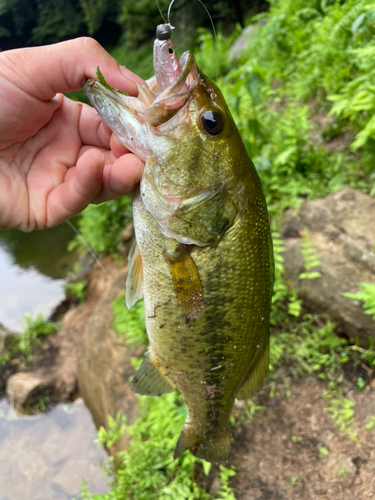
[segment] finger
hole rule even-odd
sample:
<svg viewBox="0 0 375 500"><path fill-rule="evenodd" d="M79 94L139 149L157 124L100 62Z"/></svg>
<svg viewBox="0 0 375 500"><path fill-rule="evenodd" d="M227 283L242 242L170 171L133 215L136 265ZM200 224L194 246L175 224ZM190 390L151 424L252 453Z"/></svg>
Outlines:
<svg viewBox="0 0 375 500"><path fill-rule="evenodd" d="M110 148L115 157L118 158L123 155L129 152L129 150L121 144L115 134L112 134L110 138Z"/></svg>
<svg viewBox="0 0 375 500"><path fill-rule="evenodd" d="M100 44L90 37L83 37L52 45L41 47L26 48L0 53L0 66L10 67L14 70L7 73L7 78L30 95L44 101L52 99L56 93L64 93L81 88L82 81L91 78L96 78L97 65L110 85L132 95L137 95L136 82L144 81L127 69L123 70L119 63L106 52Z"/></svg>
<svg viewBox="0 0 375 500"><path fill-rule="evenodd" d="M139 157L131 153L129 153L122 156L111 165L106 166L103 173L103 185L102 189L94 199L92 202L97 204L112 199L131 193L140 180L143 170L144 164L139 158Z"/></svg>
<svg viewBox="0 0 375 500"><path fill-rule="evenodd" d="M98 150L92 149L83 154L79 159L74 171L75 175L69 177L49 194L47 201L47 214L46 227L52 227L80 212L91 202L102 189L104 162L104 156L102 152Z"/></svg>
<svg viewBox="0 0 375 500"><path fill-rule="evenodd" d="M110 146L111 137L112 133L109 127L105 126L98 114L93 108L85 104L82 104L81 114L79 118L78 129L81 141L83 145L87 145L95 147L104 148L108 150Z"/></svg>

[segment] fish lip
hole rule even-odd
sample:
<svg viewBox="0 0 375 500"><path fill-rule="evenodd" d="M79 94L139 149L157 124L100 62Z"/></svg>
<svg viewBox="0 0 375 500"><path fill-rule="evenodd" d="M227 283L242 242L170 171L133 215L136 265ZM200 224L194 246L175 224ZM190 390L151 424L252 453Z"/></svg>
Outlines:
<svg viewBox="0 0 375 500"><path fill-rule="evenodd" d="M109 89L102 85L98 80L92 79L87 79L82 82L82 89L86 96L90 98L89 94L90 93L86 91L98 90L108 98L116 100L118 103L123 105L120 95L115 89Z"/></svg>
<svg viewBox="0 0 375 500"><path fill-rule="evenodd" d="M149 91L155 96L155 100L151 104L144 102L143 98L123 95L112 89L107 88L97 80L93 79L87 79L82 82L82 90L103 118L103 113L99 110L105 108L112 109L112 112L120 113L124 108L132 115L134 119L143 124L147 123L149 127L156 128L166 123L183 108L198 84L199 74L197 66L193 55L190 51L186 51L180 56L181 73L173 83L162 92L160 93Z"/></svg>

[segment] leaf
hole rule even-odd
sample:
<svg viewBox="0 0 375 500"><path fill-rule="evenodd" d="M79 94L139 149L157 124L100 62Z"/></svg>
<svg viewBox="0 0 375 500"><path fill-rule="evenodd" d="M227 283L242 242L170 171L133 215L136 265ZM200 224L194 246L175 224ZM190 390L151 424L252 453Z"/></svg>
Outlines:
<svg viewBox="0 0 375 500"><path fill-rule="evenodd" d="M299 279L313 279L322 277L320 272L304 272L299 275Z"/></svg>
<svg viewBox="0 0 375 500"><path fill-rule="evenodd" d="M128 96L130 94L125 93L118 89L116 89L107 83L103 75L100 70L99 66L97 66L97 70L96 72L98 80L104 87L110 90L113 90L123 95L127 95Z"/></svg>
<svg viewBox="0 0 375 500"><path fill-rule="evenodd" d="M366 13L361 13L353 23L351 27L351 30L353 34L357 32L358 29L361 25L363 21L366 17Z"/></svg>
<svg viewBox="0 0 375 500"><path fill-rule="evenodd" d="M204 473L207 477L209 473L212 465L211 463L206 461L202 459L202 465L204 472Z"/></svg>

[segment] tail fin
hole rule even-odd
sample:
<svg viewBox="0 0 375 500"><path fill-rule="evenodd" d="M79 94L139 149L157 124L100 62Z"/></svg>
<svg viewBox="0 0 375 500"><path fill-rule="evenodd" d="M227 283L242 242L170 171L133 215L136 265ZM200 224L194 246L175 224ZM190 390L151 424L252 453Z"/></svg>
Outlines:
<svg viewBox="0 0 375 500"><path fill-rule="evenodd" d="M229 430L225 430L224 433L214 435L210 437L202 436L195 433L194 432L190 424L185 423L176 445L174 453L174 459L178 458L183 452L189 449L196 456L212 463L220 463L225 462L228 458L230 450L230 434Z"/></svg>

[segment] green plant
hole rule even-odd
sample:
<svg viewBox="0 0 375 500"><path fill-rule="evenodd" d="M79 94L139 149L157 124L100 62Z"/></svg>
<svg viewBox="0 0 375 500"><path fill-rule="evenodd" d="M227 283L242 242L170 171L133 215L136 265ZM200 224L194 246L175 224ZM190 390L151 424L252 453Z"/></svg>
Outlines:
<svg viewBox="0 0 375 500"><path fill-rule="evenodd" d="M118 412L114 419L110 414L108 417L108 428L106 429L101 425L98 431L98 438L96 442L104 445L108 448L111 448L120 438L127 430L126 416L119 412Z"/></svg>
<svg viewBox="0 0 375 500"><path fill-rule="evenodd" d="M309 233L305 228L303 236L304 240L301 244L303 257L304 257L304 272L299 275L299 279L313 279L322 277L320 271L309 271L313 268L321 266L321 263L315 249L312 244L309 238Z"/></svg>
<svg viewBox="0 0 375 500"><path fill-rule="evenodd" d="M342 480L346 477L346 472L344 468L340 467L337 473L338 477Z"/></svg>
<svg viewBox="0 0 375 500"><path fill-rule="evenodd" d="M344 397L340 389L336 388L335 390L325 391L324 398L326 405L324 411L330 414L335 423L339 428L340 431L346 433L352 440L357 441L357 431L353 431L352 427L355 422L354 418L355 414L354 408L355 404L351 401Z"/></svg>
<svg viewBox="0 0 375 500"><path fill-rule="evenodd" d="M343 293L342 295L346 297L351 298L357 301L363 301L364 313L368 315L372 315L372 319L375 319L375 285L366 283L361 283L360 286L361 290L355 294L351 293Z"/></svg>
<svg viewBox="0 0 375 500"><path fill-rule="evenodd" d="M364 427L368 430L370 430L375 429L375 416L371 416L370 419L369 423Z"/></svg>
<svg viewBox="0 0 375 500"><path fill-rule="evenodd" d="M76 236L69 246L69 250L78 247L85 249L88 244L95 253L105 252L112 255L116 250L119 243L121 232L131 219L131 200L129 196L123 196L123 197L103 203L99 205L89 205L83 212L78 224L79 230L81 234Z"/></svg>
<svg viewBox="0 0 375 500"><path fill-rule="evenodd" d="M121 430L131 437L128 450L120 451L117 456L117 468L115 474L115 481L111 483L112 489L108 494L87 496L87 489L84 493L86 497L95 500L125 500L129 499L146 500L164 500L207 499L210 497L194 482L194 467L201 461L186 451L178 460L173 460L173 451L177 438L186 416L186 411L180 396L176 393L171 393L157 398L139 397L139 416L133 424L125 429L121 423ZM102 436L104 438L111 435L107 430ZM106 447L110 443L105 441Z"/></svg>
<svg viewBox="0 0 375 500"><path fill-rule="evenodd" d="M299 477L296 475L295 475L291 477L291 484L294 486L298 483Z"/></svg>
<svg viewBox="0 0 375 500"><path fill-rule="evenodd" d="M18 358L22 364L30 363L34 358L34 350L42 346L42 338L57 332L57 326L53 323L45 321L42 315L38 313L35 319L31 319L31 315L26 315L23 321L23 333L14 338L8 350L4 354L0 355L0 366L8 363L11 359Z"/></svg>
<svg viewBox="0 0 375 500"><path fill-rule="evenodd" d="M129 311L125 303L125 295L123 294L112 304L114 312L113 327L117 335L122 335L128 345L134 348L137 347L148 344L147 334L145 324L144 307L143 300L138 301Z"/></svg>
<svg viewBox="0 0 375 500"><path fill-rule="evenodd" d="M321 443L319 443L318 446L318 450L321 455L325 456L329 455L329 451L328 448Z"/></svg>
<svg viewBox="0 0 375 500"><path fill-rule="evenodd" d="M71 297L79 301L80 303L84 301L86 297L86 289L88 284L88 280L87 279L83 279L83 280L67 282L64 286L64 290L67 296Z"/></svg>
<svg viewBox="0 0 375 500"><path fill-rule="evenodd" d="M220 468L220 473L221 487L218 496L217 500L236 500L234 493L234 490L230 486L229 482L231 477L235 476L236 472L235 471L235 467L227 468L221 465Z"/></svg>

